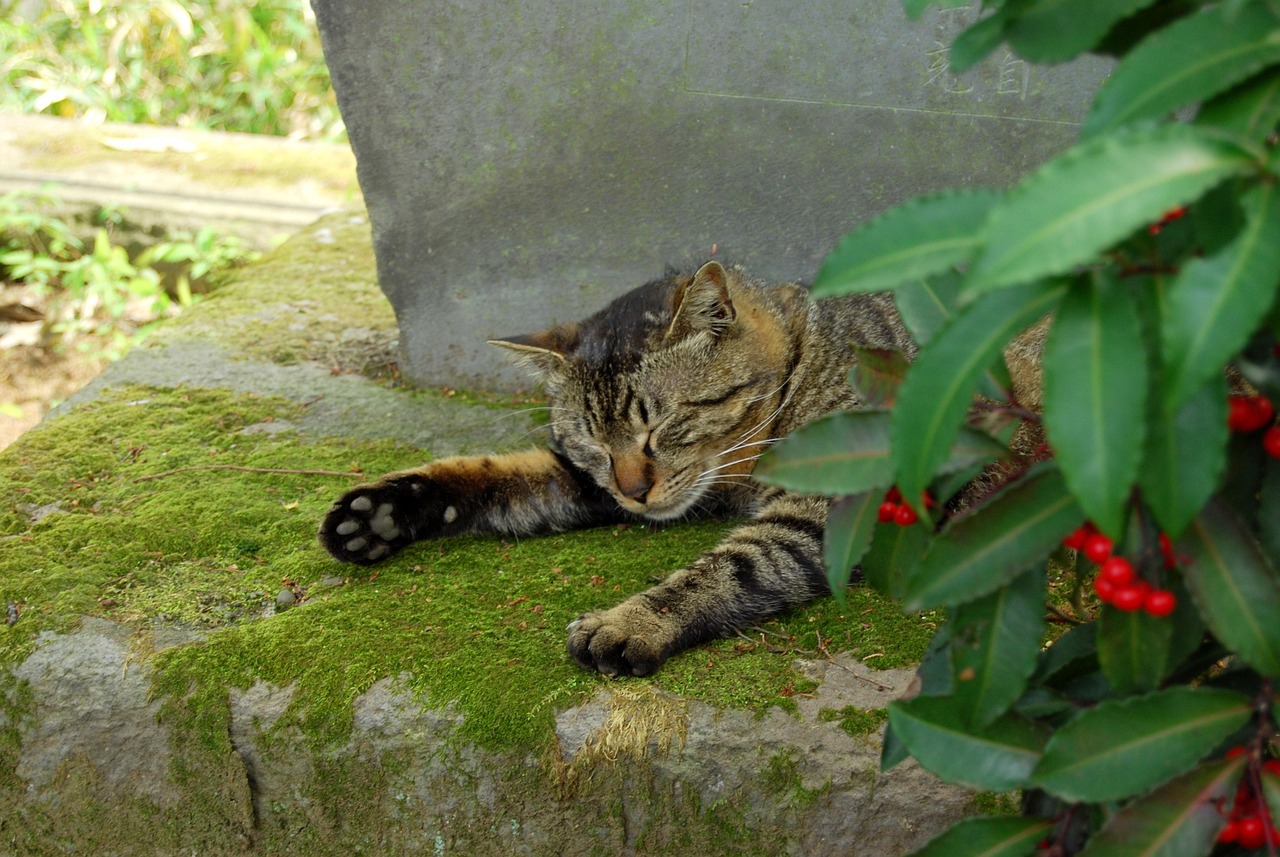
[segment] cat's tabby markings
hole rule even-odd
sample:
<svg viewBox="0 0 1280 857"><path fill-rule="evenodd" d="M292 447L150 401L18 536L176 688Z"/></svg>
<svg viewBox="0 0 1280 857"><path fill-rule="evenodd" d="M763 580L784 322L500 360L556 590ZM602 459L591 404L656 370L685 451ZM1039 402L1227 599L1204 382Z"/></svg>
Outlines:
<svg viewBox="0 0 1280 857"><path fill-rule="evenodd" d="M704 513L747 514L750 520L732 530L720 544L661 583L607 610L585 614L569 624L568 651L582 666L610 675L647 675L680 650L762 620L828 591L822 565L822 541L828 501L821 497L793 494L752 481L754 462L774 442L817 416L857 403L847 381L856 346L915 352L889 295L858 296L815 303L799 285L764 285L740 270L709 261L693 274L673 274L629 292L582 322L494 342L517 353L544 380L551 405L550 447L503 455L448 458L353 489L335 503L319 530L322 543L339 560L365 564L382 560L417 540L473 532L531 535L616 522L673 520Z"/></svg>

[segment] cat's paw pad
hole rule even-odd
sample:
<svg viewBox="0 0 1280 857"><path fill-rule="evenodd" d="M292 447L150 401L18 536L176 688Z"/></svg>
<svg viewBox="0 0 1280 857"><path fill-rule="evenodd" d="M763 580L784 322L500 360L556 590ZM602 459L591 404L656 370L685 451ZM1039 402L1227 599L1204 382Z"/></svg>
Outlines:
<svg viewBox="0 0 1280 857"><path fill-rule="evenodd" d="M568 625L567 652L583 667L610 676L646 676L654 673L670 654L670 630L663 619L642 605L626 602L610 610L585 614Z"/></svg>
<svg viewBox="0 0 1280 857"><path fill-rule="evenodd" d="M375 486L367 486L350 492L335 503L321 525L319 536L324 547L339 560L361 564L370 564L386 558L413 541L412 527L397 510L398 504L388 497Z"/></svg>

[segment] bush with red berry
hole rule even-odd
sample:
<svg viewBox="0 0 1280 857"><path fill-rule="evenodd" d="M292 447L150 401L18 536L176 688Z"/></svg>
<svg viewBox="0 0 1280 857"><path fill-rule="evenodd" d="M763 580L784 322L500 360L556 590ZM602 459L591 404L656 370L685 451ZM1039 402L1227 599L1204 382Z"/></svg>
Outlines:
<svg viewBox="0 0 1280 857"><path fill-rule="evenodd" d="M1280 402L1280 4L1274 0L985 0L986 14L953 42L949 57L958 72L1004 45L1030 62L1058 62L1090 50L1118 58L1083 122L1079 142L1008 190L965 189L918 198L876 217L846 238L826 260L812 291L818 297L891 290L920 348L915 360L866 351L852 377L863 404L793 434L763 459L757 475L789 489L834 495L826 533L827 579L840 599L856 566L869 584L915 611L944 608L947 614L919 670L919 693L891 704L882 761L886 769L910 756L944 780L991 792L1023 790L1024 816L969 818L918 852L932 857L1280 855L1280 723L1280 433L1273 404ZM1042 398L1030 404L1006 360L1046 316L1052 319L1041 342ZM931 0L903 0L910 14L922 14ZM1069 596L1046 607L1050 587Z"/></svg>

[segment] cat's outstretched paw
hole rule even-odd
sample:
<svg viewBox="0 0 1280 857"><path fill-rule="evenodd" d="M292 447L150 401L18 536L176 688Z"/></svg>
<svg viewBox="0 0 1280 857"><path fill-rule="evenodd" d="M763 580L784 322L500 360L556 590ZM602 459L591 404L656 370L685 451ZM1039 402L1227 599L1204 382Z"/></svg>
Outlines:
<svg viewBox="0 0 1280 857"><path fill-rule="evenodd" d="M669 620L655 613L647 606L632 599L606 611L585 614L568 625L567 651L582 667L598 671L607 676L647 676L656 671L672 652L673 635Z"/></svg>
<svg viewBox="0 0 1280 857"><path fill-rule="evenodd" d="M429 512L434 505L428 495L428 484L424 478L410 475L384 479L380 482L355 488L336 501L320 526L319 537L324 547L339 560L360 564L371 564L385 559L419 538L438 535L457 515L451 506L440 511L438 526L433 528L428 522Z"/></svg>

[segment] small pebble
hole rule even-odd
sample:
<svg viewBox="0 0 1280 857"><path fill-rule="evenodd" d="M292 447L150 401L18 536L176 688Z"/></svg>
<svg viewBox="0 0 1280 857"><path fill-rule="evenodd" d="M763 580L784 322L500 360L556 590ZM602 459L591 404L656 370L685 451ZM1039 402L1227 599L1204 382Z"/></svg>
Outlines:
<svg viewBox="0 0 1280 857"><path fill-rule="evenodd" d="M297 600L296 596L291 589L285 588L278 593L275 600L278 612L286 610L295 605Z"/></svg>

